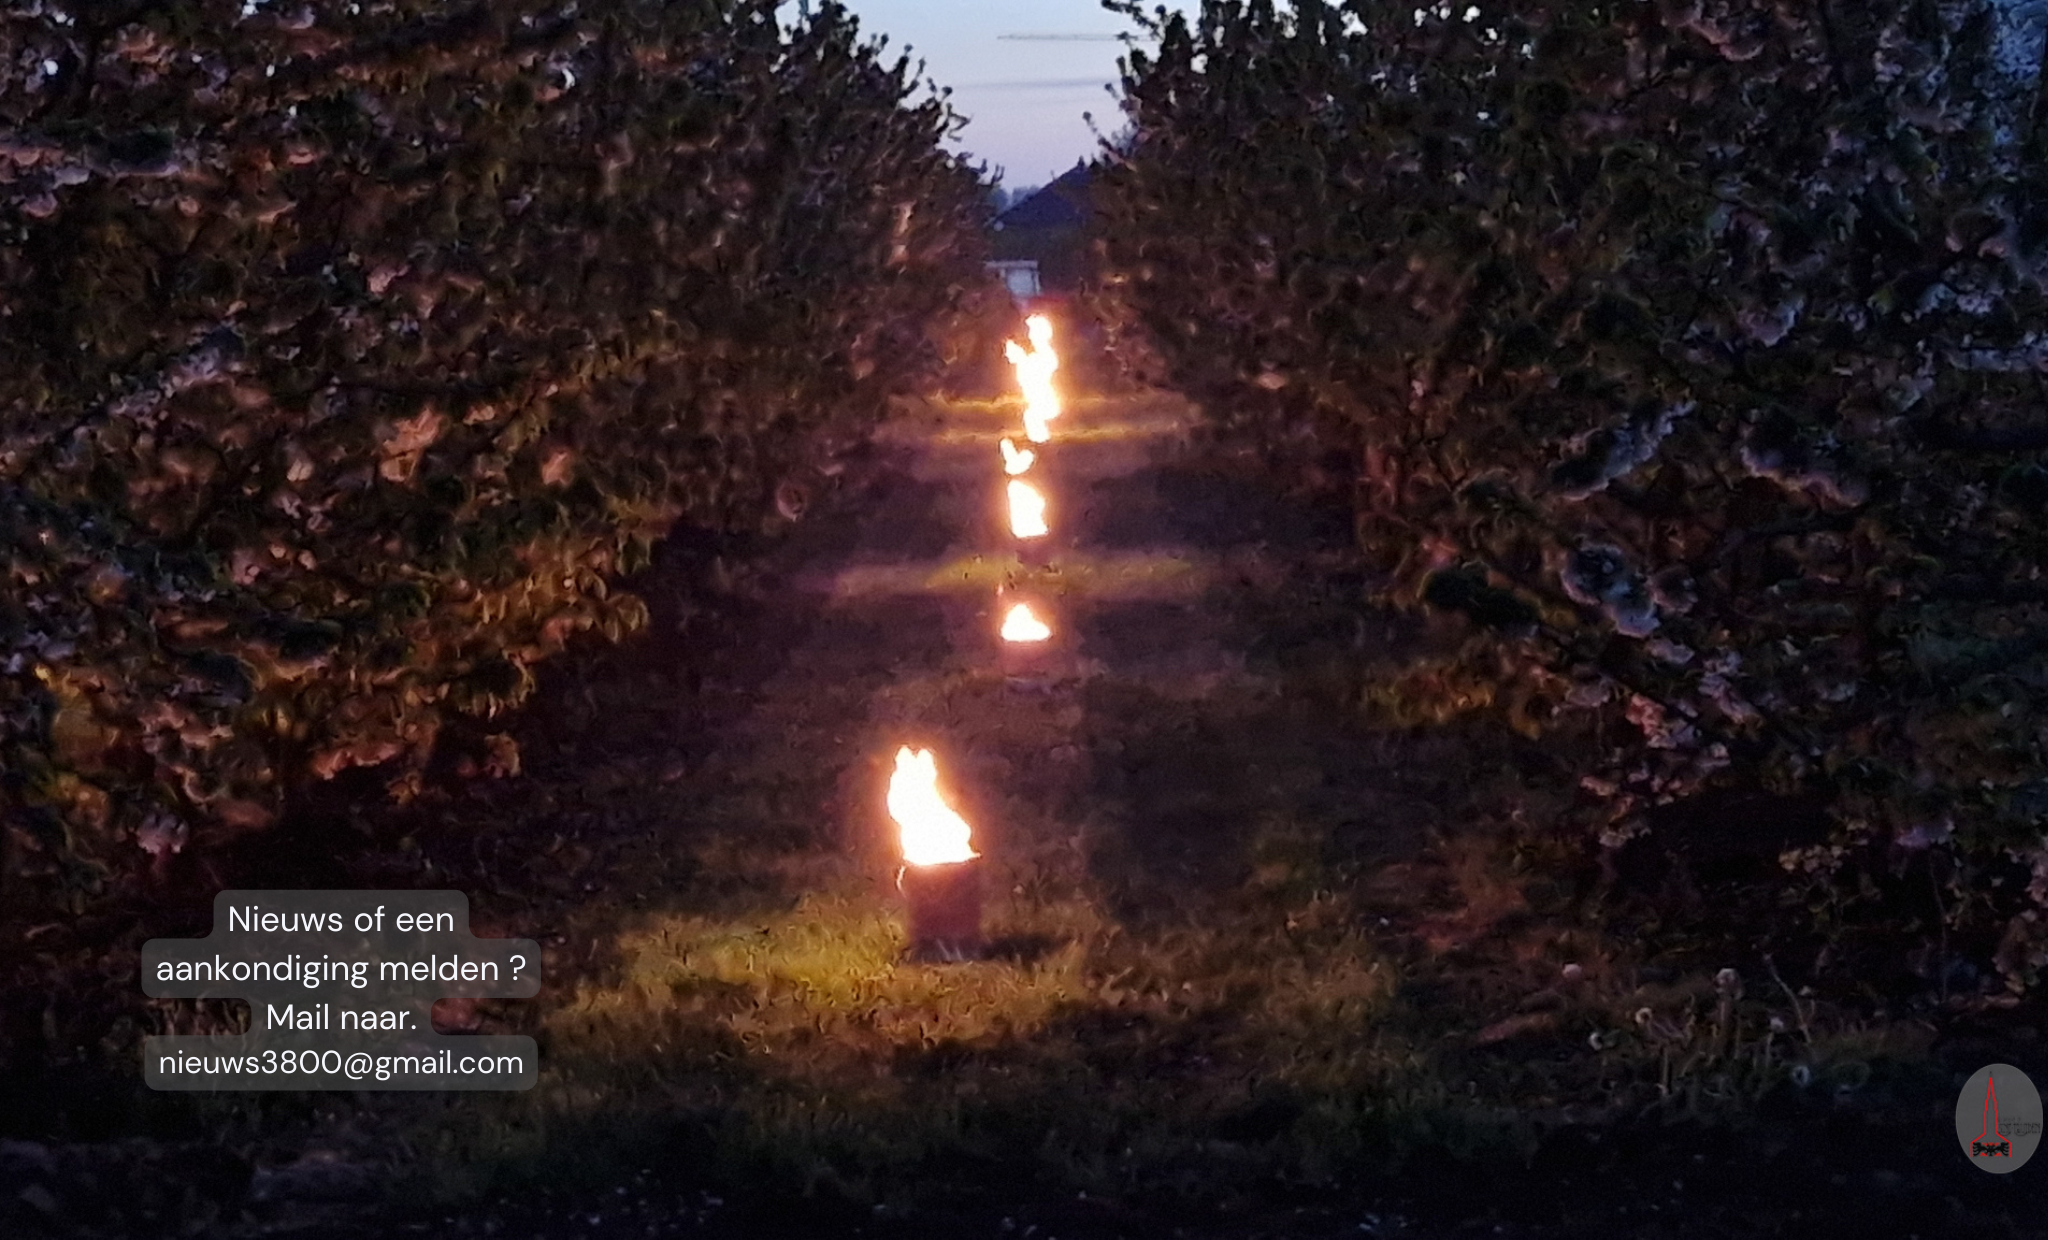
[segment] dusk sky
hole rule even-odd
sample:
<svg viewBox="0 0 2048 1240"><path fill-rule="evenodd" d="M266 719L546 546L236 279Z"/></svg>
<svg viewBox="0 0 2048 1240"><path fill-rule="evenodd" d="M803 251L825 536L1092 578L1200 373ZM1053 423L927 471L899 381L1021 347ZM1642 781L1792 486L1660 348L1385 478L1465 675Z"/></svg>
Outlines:
<svg viewBox="0 0 2048 1240"><path fill-rule="evenodd" d="M1125 45L1111 40L1011 40L1001 35L1117 34L1128 29L1125 19L1102 10L1096 0L1036 0L1028 4L983 3L976 0L846 0L866 34L888 34L891 52L908 46L934 80L953 89L953 105L971 120L960 139L963 150L1002 173L1006 187L1043 184L1094 152L1097 144L1082 116L1089 112L1106 135L1123 125L1115 100L1103 89L1117 79L1116 62ZM1175 0L1166 7L1192 11L1198 0Z"/></svg>

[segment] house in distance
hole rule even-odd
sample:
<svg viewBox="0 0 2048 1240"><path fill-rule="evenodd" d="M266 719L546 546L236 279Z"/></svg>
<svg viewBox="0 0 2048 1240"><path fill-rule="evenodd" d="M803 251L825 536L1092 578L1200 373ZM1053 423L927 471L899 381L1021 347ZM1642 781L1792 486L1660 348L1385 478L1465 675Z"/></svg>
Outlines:
<svg viewBox="0 0 2048 1240"><path fill-rule="evenodd" d="M1087 215L1087 194L1092 172L1085 162L1078 162L1073 169L998 215L991 226L992 261L989 265L1019 301L1071 294L1078 286L1083 265L1083 230Z"/></svg>

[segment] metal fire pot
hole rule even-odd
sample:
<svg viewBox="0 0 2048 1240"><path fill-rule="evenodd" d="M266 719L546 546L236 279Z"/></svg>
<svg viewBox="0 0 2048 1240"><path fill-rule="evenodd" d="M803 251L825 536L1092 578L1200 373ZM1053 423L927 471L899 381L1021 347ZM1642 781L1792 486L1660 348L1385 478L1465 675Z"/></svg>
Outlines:
<svg viewBox="0 0 2048 1240"><path fill-rule="evenodd" d="M983 893L982 857L965 861L932 865L906 865L898 872L898 888L906 899L910 957L925 961L964 961L978 958L985 947L981 926Z"/></svg>

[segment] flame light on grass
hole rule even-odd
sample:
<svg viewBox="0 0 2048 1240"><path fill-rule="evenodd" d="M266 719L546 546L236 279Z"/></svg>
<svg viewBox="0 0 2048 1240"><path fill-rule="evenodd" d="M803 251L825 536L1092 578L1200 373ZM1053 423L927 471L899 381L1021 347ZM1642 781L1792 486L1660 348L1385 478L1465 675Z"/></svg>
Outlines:
<svg viewBox="0 0 2048 1240"><path fill-rule="evenodd" d="M1010 438L1006 437L1000 441L1005 473L1011 476L1021 475L1030 470L1036 459L1036 453L1030 449L1018 449Z"/></svg>
<svg viewBox="0 0 2048 1240"><path fill-rule="evenodd" d="M1045 519L1046 501L1036 488L1021 480L1012 479L1008 484L1011 529L1014 536L1021 539L1043 537L1050 532Z"/></svg>
<svg viewBox="0 0 2048 1240"><path fill-rule="evenodd" d="M1052 345L1052 323L1045 315L1031 315L1026 322L1031 347L1028 351L1014 340L1005 342L1005 355L1015 369L1018 383L1026 402L1024 417L1026 436L1032 443L1045 443L1050 437L1049 423L1062 414L1061 400L1053 384L1053 376L1059 367L1059 358Z"/></svg>

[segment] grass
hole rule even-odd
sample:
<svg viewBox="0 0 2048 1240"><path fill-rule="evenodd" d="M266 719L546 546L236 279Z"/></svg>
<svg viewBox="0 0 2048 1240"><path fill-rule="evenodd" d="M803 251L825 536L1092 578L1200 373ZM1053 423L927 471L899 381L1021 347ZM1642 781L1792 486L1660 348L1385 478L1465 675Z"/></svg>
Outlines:
<svg viewBox="0 0 2048 1240"><path fill-rule="evenodd" d="M1239 1175L1207 1183L1207 1194L1229 1193L1265 1177L1328 1182L1392 1100L1404 1052L1386 1045L1375 1025L1395 992L1393 971L1324 896L1255 900L1229 917L1129 932L1071 883L1056 862L1019 867L988 911L996 958L955 967L904 963L895 913L870 883L851 877L799 897L790 908L747 919L664 912L635 922L617 936L618 975L582 985L540 1024L549 1079L531 1095L495 1100L504 1114L452 1113L427 1145L465 1150L472 1174L497 1163L498 1183L515 1183L544 1165L559 1182L563 1148L574 1149L594 1184L637 1161L675 1113L714 1115L701 1139L733 1182L788 1184L794 1191L913 1209L927 1187L943 1196L977 1177L1027 1177L1101 1195L1196 1192L1183 1174L1230 1144ZM577 1134L509 1151L489 1134L508 1131Z"/></svg>

